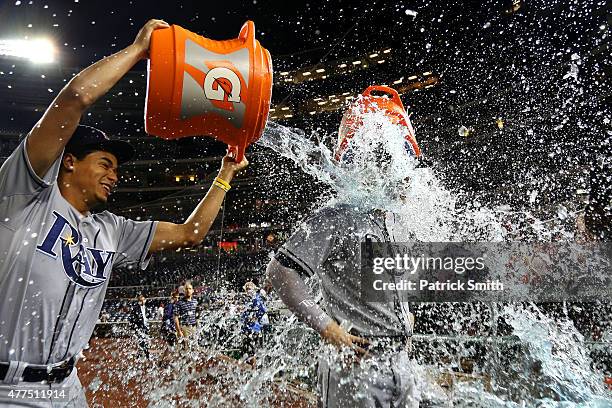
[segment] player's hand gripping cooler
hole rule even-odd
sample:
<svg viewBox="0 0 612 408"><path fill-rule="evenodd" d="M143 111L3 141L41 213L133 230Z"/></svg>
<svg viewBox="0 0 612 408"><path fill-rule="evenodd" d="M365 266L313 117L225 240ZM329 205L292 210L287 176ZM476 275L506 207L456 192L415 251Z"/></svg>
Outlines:
<svg viewBox="0 0 612 408"><path fill-rule="evenodd" d="M226 143L236 155L236 161L240 162L248 145L256 141L262 134L268 118L272 89L272 64L270 54L255 38L255 27L253 21L246 21L236 39L217 41L205 38L176 25L153 31L151 41L145 116L145 129L147 133L167 139L204 135L212 136Z"/></svg>
<svg viewBox="0 0 612 408"><path fill-rule="evenodd" d="M395 89L385 86L370 86L363 93L356 102L351 105L344 114L339 129L339 137L335 155L335 160L350 162L351 151L350 142L357 131L363 124L363 115L372 112L381 111L390 119L392 123L404 126L406 128L405 143L405 147L408 154L415 157L420 157L421 152L416 139L414 129L406 112L398 93ZM381 93L381 96L374 95L373 92Z"/></svg>

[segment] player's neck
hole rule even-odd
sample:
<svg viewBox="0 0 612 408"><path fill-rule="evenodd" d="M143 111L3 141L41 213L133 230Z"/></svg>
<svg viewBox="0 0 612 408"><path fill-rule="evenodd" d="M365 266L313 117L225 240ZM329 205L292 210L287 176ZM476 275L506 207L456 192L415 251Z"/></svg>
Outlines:
<svg viewBox="0 0 612 408"><path fill-rule="evenodd" d="M89 215L91 210L89 206L83 193L77 188L73 185L67 181L62 178L58 179L58 187L63 198L70 204L80 213L85 216Z"/></svg>

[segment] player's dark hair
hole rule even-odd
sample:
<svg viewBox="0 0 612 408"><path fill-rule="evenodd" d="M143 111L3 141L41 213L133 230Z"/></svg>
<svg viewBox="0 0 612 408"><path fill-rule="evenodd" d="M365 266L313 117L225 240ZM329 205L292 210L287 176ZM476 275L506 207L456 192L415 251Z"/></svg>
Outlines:
<svg viewBox="0 0 612 408"><path fill-rule="evenodd" d="M65 154L69 153L76 157L79 161L84 160L86 156L90 154L102 150L91 148L93 149L86 149L82 151L76 151L74 152L66 151Z"/></svg>

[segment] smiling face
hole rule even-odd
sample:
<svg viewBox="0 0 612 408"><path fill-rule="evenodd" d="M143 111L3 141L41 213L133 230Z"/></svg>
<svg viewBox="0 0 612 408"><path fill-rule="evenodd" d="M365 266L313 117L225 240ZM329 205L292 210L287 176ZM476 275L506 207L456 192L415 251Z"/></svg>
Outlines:
<svg viewBox="0 0 612 408"><path fill-rule="evenodd" d="M102 204L106 203L110 195L118 180L117 170L118 166L117 158L111 153L104 151L94 151L79 159L75 156L71 154L67 154L64 158L63 163L64 180L69 185L70 189L79 195L81 199L88 208L92 209Z"/></svg>

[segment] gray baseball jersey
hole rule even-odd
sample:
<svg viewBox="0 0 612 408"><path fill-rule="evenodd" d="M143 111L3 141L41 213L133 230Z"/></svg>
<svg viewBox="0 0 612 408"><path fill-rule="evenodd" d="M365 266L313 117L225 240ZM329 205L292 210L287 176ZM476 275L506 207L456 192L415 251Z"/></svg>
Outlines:
<svg viewBox="0 0 612 408"><path fill-rule="evenodd" d="M64 361L76 355L88 342L101 309L112 268L123 265L133 265L144 269L148 262L147 254L157 223L132 221L106 211L98 214L82 215L63 198L56 183L61 161L61 155L42 180L33 170L28 158L24 140L0 168L0 362L14 361L45 365Z"/></svg>
<svg viewBox="0 0 612 408"><path fill-rule="evenodd" d="M347 365L339 355L332 358L323 355L319 360L318 368L319 406L327 408L377 408L382 407L419 408L421 399L417 377L419 373L416 362L411 361L406 350L375 359L370 358L362 364Z"/></svg>
<svg viewBox="0 0 612 408"><path fill-rule="evenodd" d="M381 212L361 212L345 204L331 207L324 207L303 223L300 227L279 250L276 256L279 261L284 264L282 257L286 257L296 265L299 272L307 277L318 276L323 299L322 306L326 313L340 324L347 323L344 327L352 327L363 336L387 336L412 335L408 306L402 293L386 291L386 302L364 302L361 298L361 243L369 241L374 242L394 242L398 240L408 241L409 237L395 237L393 231L398 230L391 225L399 221L394 214L385 214Z"/></svg>

